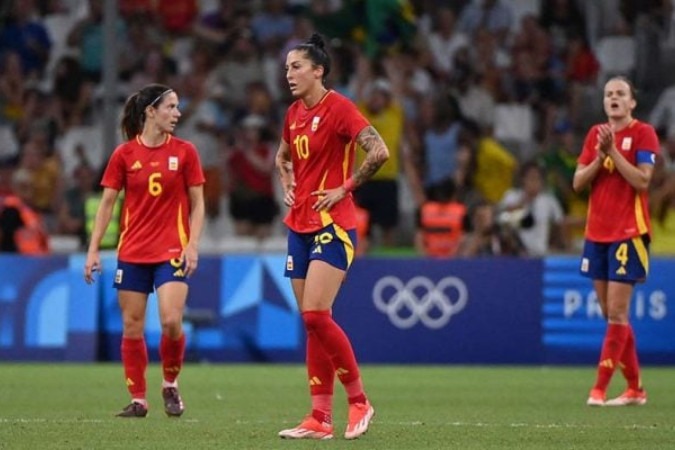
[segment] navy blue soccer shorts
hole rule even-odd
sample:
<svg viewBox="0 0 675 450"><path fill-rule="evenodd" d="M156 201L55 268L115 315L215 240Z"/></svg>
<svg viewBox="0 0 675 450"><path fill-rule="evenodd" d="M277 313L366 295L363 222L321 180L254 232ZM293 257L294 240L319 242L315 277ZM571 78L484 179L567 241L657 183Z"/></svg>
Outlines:
<svg viewBox="0 0 675 450"><path fill-rule="evenodd" d="M166 282L176 281L187 283L184 270L184 264L178 259L173 259L169 261L158 263L129 263L118 260L118 265L114 278L113 287L119 290L126 290L140 292L149 294Z"/></svg>
<svg viewBox="0 0 675 450"><path fill-rule="evenodd" d="M335 224L331 224L315 232L309 233L298 233L289 229L288 242L288 252L286 262L285 276L294 279L305 279L311 260L321 260L339 269L346 271L352 263L357 240L355 229L346 230Z"/></svg>
<svg viewBox="0 0 675 450"><path fill-rule="evenodd" d="M649 270L649 239L647 235L641 236L620 241L607 243L599 243L586 240L584 246L580 270L581 275L596 280L609 280L633 284L645 281Z"/></svg>

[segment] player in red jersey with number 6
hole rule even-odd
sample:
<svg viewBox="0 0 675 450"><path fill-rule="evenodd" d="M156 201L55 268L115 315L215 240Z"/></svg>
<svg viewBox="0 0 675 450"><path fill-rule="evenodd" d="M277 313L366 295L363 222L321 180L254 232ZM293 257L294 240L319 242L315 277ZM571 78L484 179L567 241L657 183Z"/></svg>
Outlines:
<svg viewBox="0 0 675 450"><path fill-rule="evenodd" d="M589 395L587 402L588 406L606 406L643 405L648 399L641 382L634 334L629 322L629 309L635 283L643 282L648 274L651 227L647 197L647 192L660 145L653 126L633 118L632 113L636 105L635 91L631 83L624 77L613 77L605 83L603 104L609 122L593 126L587 134L574 177L573 186L576 192L590 185L590 196L583 254L580 268L581 274L592 279L603 314L608 323L597 370L596 382ZM606 390L616 367L620 367L629 387L617 398L606 400Z"/></svg>
<svg viewBox="0 0 675 450"><path fill-rule="evenodd" d="M103 235L110 221L114 204L120 192L124 190L124 202L121 216L118 264L114 279L123 321L121 352L127 386L132 402L119 413L118 417L146 417L147 411L145 370L148 364L147 348L144 339L145 312L149 293L156 290L162 331L160 350L163 372L162 393L166 415L179 417L185 408L176 383L184 360L185 347L182 320L188 292L187 278L196 270L198 262L198 244L204 221L204 206L203 185L205 180L197 151L190 142L176 138L172 134L180 116L177 92L166 86L153 83L127 98L121 123L122 130L128 141L117 147L110 158L102 178L103 196L97 212L85 263L84 276L88 283L93 282L93 273L101 270L99 247Z"/></svg>
<svg viewBox="0 0 675 450"><path fill-rule="evenodd" d="M286 77L292 94L297 100L288 108L276 160L284 192L284 203L290 208L284 222L289 228L287 257L285 275L290 278L307 335L306 359L312 406L311 413L296 427L280 431L279 437L295 439L331 439L333 435L332 412L333 386L336 374L345 389L349 404L348 424L344 436L348 439L357 438L367 431L375 411L366 396L354 353L348 337L332 317L331 310L346 272L353 261L356 244L356 215L352 191L371 177L389 157L389 152L381 137L361 114L353 103L338 93L325 87L324 82L330 71L330 59L324 47L324 40L315 33L308 41L297 46L288 53L286 61ZM354 153L357 143L368 155L352 176Z"/></svg>

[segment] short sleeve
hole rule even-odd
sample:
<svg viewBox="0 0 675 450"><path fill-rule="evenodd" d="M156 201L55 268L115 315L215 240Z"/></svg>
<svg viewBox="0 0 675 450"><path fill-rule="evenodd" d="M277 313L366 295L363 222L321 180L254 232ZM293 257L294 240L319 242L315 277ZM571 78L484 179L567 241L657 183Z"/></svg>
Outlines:
<svg viewBox="0 0 675 450"><path fill-rule="evenodd" d="M197 186L205 183L205 178L197 149L192 143L186 143L185 166L185 178L187 186Z"/></svg>
<svg viewBox="0 0 675 450"><path fill-rule="evenodd" d="M110 188L119 191L123 190L125 183L125 174L124 161L122 156L121 147L118 147L111 156L104 172L101 182L101 186Z"/></svg>
<svg viewBox="0 0 675 450"><path fill-rule="evenodd" d="M337 126L338 133L349 140L354 140L363 129L370 125L368 121L351 101L346 99L335 104L336 111L336 115L339 119Z"/></svg>

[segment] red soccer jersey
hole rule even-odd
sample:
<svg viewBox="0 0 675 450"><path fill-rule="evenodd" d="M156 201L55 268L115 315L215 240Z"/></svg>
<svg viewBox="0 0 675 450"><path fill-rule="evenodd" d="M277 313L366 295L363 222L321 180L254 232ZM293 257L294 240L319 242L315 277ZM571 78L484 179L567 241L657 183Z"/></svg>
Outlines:
<svg viewBox="0 0 675 450"><path fill-rule="evenodd" d="M197 151L191 143L169 135L166 143L154 148L143 145L138 138L129 141L116 148L109 161L101 182L102 186L125 192L120 228L121 232L118 249L120 261L136 263L151 263L162 262L179 257L189 238L189 226L190 204L188 192L189 187L203 184L205 180Z"/></svg>
<svg viewBox="0 0 675 450"><path fill-rule="evenodd" d="M615 167L612 161L608 156L593 182L590 197L586 228L586 239L596 242L613 242L651 233L647 192L637 192L625 179ZM652 152L655 156L659 151L659 141L652 126L634 119L627 127L615 133L615 145L623 157L633 165L637 165L637 154L641 151ZM590 164L597 156L597 146L598 125L594 125L586 136L583 149L578 162L585 165Z"/></svg>
<svg viewBox="0 0 675 450"><path fill-rule="evenodd" d="M299 99L290 106L286 115L283 131L283 140L289 144L296 185L295 190L295 203L290 209L284 221L289 228L297 232L305 233L316 231L332 223L336 224L345 229L356 229L356 220L353 199L351 193L332 207L330 211L315 212L311 207L318 199L310 194L316 190L338 188L352 174L355 148L355 137L369 124L352 102L331 89L318 104L308 110Z"/></svg>

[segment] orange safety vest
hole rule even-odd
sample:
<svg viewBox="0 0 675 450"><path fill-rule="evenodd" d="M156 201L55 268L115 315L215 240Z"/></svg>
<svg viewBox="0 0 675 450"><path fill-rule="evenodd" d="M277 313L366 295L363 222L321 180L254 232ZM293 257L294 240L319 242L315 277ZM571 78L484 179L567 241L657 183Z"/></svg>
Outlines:
<svg viewBox="0 0 675 450"><path fill-rule="evenodd" d="M440 257L449 257L454 255L456 251L463 233L463 220L466 213L466 209L465 205L455 202L448 203L432 202L423 204L420 215L420 225L422 232L424 249L427 256Z"/></svg>
<svg viewBox="0 0 675 450"><path fill-rule="evenodd" d="M48 236L43 223L41 216L16 196L12 195L0 199L0 210L8 207L17 209L24 226L15 231L14 237L19 253L29 255L43 255L49 253Z"/></svg>

